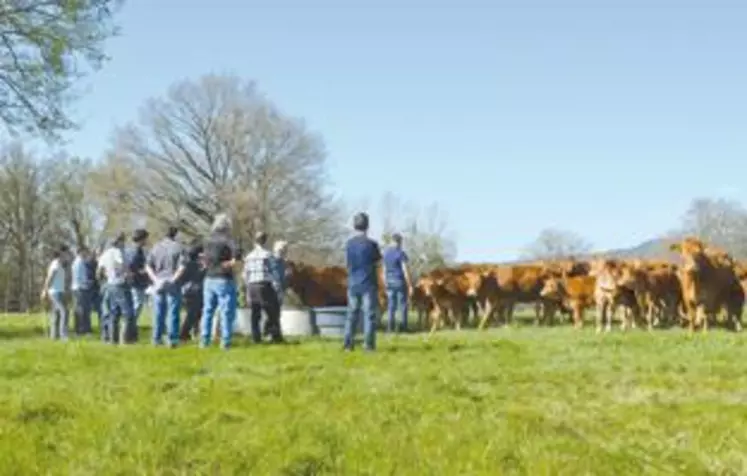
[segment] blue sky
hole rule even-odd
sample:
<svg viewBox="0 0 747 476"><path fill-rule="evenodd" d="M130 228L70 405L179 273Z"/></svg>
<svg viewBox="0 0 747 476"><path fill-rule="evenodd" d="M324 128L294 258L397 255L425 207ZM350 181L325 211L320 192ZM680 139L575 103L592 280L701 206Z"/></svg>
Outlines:
<svg viewBox="0 0 747 476"><path fill-rule="evenodd" d="M147 98L164 94L172 82L212 72L228 72L251 78L287 113L305 118L311 128L324 136L329 152L329 166L335 189L352 204L368 198L374 205L386 191L423 206L436 201L446 214L462 260L500 260L512 258L544 227L559 227L581 233L599 249L631 246L673 228L694 196L717 196L746 200L747 161L747 3L735 1L512 1L349 1L129 0L121 14L122 35L108 44L113 60L91 80L91 91L77 107L85 127L71 139L70 152L96 158L107 148L112 127L136 118L138 109Z"/></svg>

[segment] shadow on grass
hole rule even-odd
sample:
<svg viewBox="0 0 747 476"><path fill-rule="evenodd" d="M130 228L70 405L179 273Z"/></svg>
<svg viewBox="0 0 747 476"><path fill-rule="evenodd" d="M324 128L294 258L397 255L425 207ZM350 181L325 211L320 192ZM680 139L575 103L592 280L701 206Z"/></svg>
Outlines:
<svg viewBox="0 0 747 476"><path fill-rule="evenodd" d="M42 326L37 325L33 326L18 326L0 327L0 340L6 340L27 339L47 336L46 331Z"/></svg>

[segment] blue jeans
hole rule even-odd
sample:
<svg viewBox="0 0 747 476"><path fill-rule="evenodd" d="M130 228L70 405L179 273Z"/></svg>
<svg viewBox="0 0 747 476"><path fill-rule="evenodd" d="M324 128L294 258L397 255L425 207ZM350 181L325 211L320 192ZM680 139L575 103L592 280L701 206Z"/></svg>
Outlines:
<svg viewBox="0 0 747 476"><path fill-rule="evenodd" d="M345 324L344 345L345 349L352 349L354 346L354 336L355 332L361 312L362 312L364 321L364 348L367 350L374 350L376 345L376 321L378 313L378 294L376 289L357 293L348 290L348 312Z"/></svg>
<svg viewBox="0 0 747 476"><path fill-rule="evenodd" d="M97 315L98 319L98 325L100 329L102 326L104 311L102 310L103 294L103 290L99 287L91 289L91 317L95 311Z"/></svg>
<svg viewBox="0 0 747 476"><path fill-rule="evenodd" d="M394 287L392 288L387 288L388 323L387 328L388 332L394 331L395 325L395 314L399 306L402 314L401 319L401 331L407 331L408 307L408 290L403 287Z"/></svg>
<svg viewBox="0 0 747 476"><path fill-rule="evenodd" d="M163 335L166 331L168 335L169 344L174 346L178 344L179 340L179 332L180 314L182 295L181 288L174 284L168 284L164 289L158 292L153 295L153 305L154 309L153 318L153 332L152 336L154 345L158 345L162 344Z"/></svg>
<svg viewBox="0 0 747 476"><path fill-rule="evenodd" d="M146 295L145 289L132 287L131 291L132 295L132 300L133 312L134 318L136 325L141 314L145 303Z"/></svg>
<svg viewBox="0 0 747 476"><path fill-rule="evenodd" d="M91 333L91 315L93 300L93 290L89 289L79 289L74 291L75 306L74 309L74 327L76 334L81 335Z"/></svg>
<svg viewBox="0 0 747 476"><path fill-rule="evenodd" d="M106 314L102 328L102 333L104 341L112 343L130 343L136 341L137 337L137 333L132 304L132 295L129 285L123 284L114 285L107 284L102 298L105 311Z"/></svg>
<svg viewBox="0 0 747 476"><path fill-rule="evenodd" d="M68 339L68 313L64 298L64 292L53 292L49 292L49 296L52 306L52 311L50 317L50 337L53 339Z"/></svg>
<svg viewBox="0 0 747 476"><path fill-rule="evenodd" d="M210 277L206 277L203 284L203 313L201 325L201 345L206 347L210 344L212 331L213 318L216 311L220 307L222 316L221 323L221 346L225 348L230 347L234 323L236 318L238 301L237 297L237 288L234 279Z"/></svg>

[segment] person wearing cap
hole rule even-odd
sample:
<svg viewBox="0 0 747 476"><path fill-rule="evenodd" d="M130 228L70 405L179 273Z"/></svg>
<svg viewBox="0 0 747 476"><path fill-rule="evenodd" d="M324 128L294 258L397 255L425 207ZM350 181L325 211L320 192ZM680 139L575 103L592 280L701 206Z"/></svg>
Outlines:
<svg viewBox="0 0 747 476"><path fill-rule="evenodd" d="M137 324L143 309L146 297L146 291L150 284L150 280L146 270L146 253L145 249L149 237L149 233L146 229L139 228L134 231L132 237L133 246L129 247L126 252L125 257L128 269L129 282L131 287L133 311L134 315L135 325L132 329L137 333L131 338L137 341L137 334L138 329Z"/></svg>
<svg viewBox="0 0 747 476"><path fill-rule="evenodd" d="M247 294L249 298L251 311L251 327L252 339L256 344L262 341L262 335L260 327L263 309L267 316L266 329L273 342L278 343L283 340L280 324L280 311L276 289L273 285L273 276L271 268L272 254L266 247L268 238L265 232L258 232L255 236L255 247L245 258L243 275L247 288Z"/></svg>
<svg viewBox="0 0 747 476"><path fill-rule="evenodd" d="M367 213L358 213L353 220L353 226L356 234L347 241L345 250L348 279L348 312L345 324L344 339L344 349L350 351L354 346L354 335L360 313L363 313L364 325L364 349L368 351L376 350L376 330L378 311L378 291L377 266L381 259L381 252L377 242L368 237L369 219Z"/></svg>
<svg viewBox="0 0 747 476"><path fill-rule="evenodd" d="M165 237L156 243L150 251L146 259L145 268L148 275L153 282L153 303L154 311L153 315L152 340L154 346L162 345L164 335L166 333L169 347L173 348L178 346L181 303L182 299L181 280L187 264L182 245L176 239L179 229L175 226L170 226Z"/></svg>
<svg viewBox="0 0 747 476"><path fill-rule="evenodd" d="M214 315L219 306L222 310L221 329L221 347L226 350L230 348L233 334L233 328L237 313L238 297L234 274L234 269L238 261L234 242L231 238L232 224L228 214L219 214L214 219L211 229L211 234L204 243L205 277L203 284L203 307L201 325L200 347L205 348L209 347L211 340Z"/></svg>
<svg viewBox="0 0 747 476"><path fill-rule="evenodd" d="M66 300L66 273L65 268L69 259L69 249L66 245L62 245L53 252L53 258L49 265L45 280L42 288L41 297L43 299L49 298L52 305L52 310L49 323L50 337L54 340L68 340L68 321L69 315Z"/></svg>
<svg viewBox="0 0 747 476"><path fill-rule="evenodd" d="M105 278L105 286L102 299L103 313L102 337L105 342L114 344L118 343L123 344L133 343L132 337L137 333L131 328L135 326L131 288L127 278L127 267L124 254L124 247L126 238L124 233L119 233L110 243L98 260L98 274Z"/></svg>
<svg viewBox="0 0 747 476"><path fill-rule="evenodd" d="M202 313L203 303L203 282L205 275L205 268L200 258L203 252L202 240L196 237L190 244L186 254L187 260L182 281L182 285L183 301L186 313L180 332L180 339L183 341L188 341L194 333L197 338Z"/></svg>
<svg viewBox="0 0 747 476"><path fill-rule="evenodd" d="M272 283L277 295L278 308L282 309L284 299L286 284L286 265L287 243L288 242L280 240L275 242L273 248L273 253L270 260L270 270L272 278Z"/></svg>
<svg viewBox="0 0 747 476"><path fill-rule="evenodd" d="M400 331L407 332L408 304L408 298L412 293L412 289L410 275L407 264L408 262L408 257L402 246L402 237L398 232L392 235L393 245L388 247L384 252L383 259L385 283L386 287L388 315L387 331L392 333L395 329L395 316L398 306L402 314Z"/></svg>

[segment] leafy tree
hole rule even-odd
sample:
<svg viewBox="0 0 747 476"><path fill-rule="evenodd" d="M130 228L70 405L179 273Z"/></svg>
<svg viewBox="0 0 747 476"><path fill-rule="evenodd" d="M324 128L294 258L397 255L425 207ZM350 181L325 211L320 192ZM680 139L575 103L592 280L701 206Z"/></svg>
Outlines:
<svg viewBox="0 0 747 476"><path fill-rule="evenodd" d="M69 115L68 106L79 95L73 86L90 71L99 69L107 58L103 51L105 40L118 33L111 20L123 0L4 0L0 5L0 118L11 133L21 131L38 134L48 139L58 139L61 133L74 128L75 124Z"/></svg>
<svg viewBox="0 0 747 476"><path fill-rule="evenodd" d="M532 259L558 259L581 256L589 253L591 249L591 244L578 234L571 231L552 228L548 228L541 231L534 241L528 245L524 252L524 257Z"/></svg>

